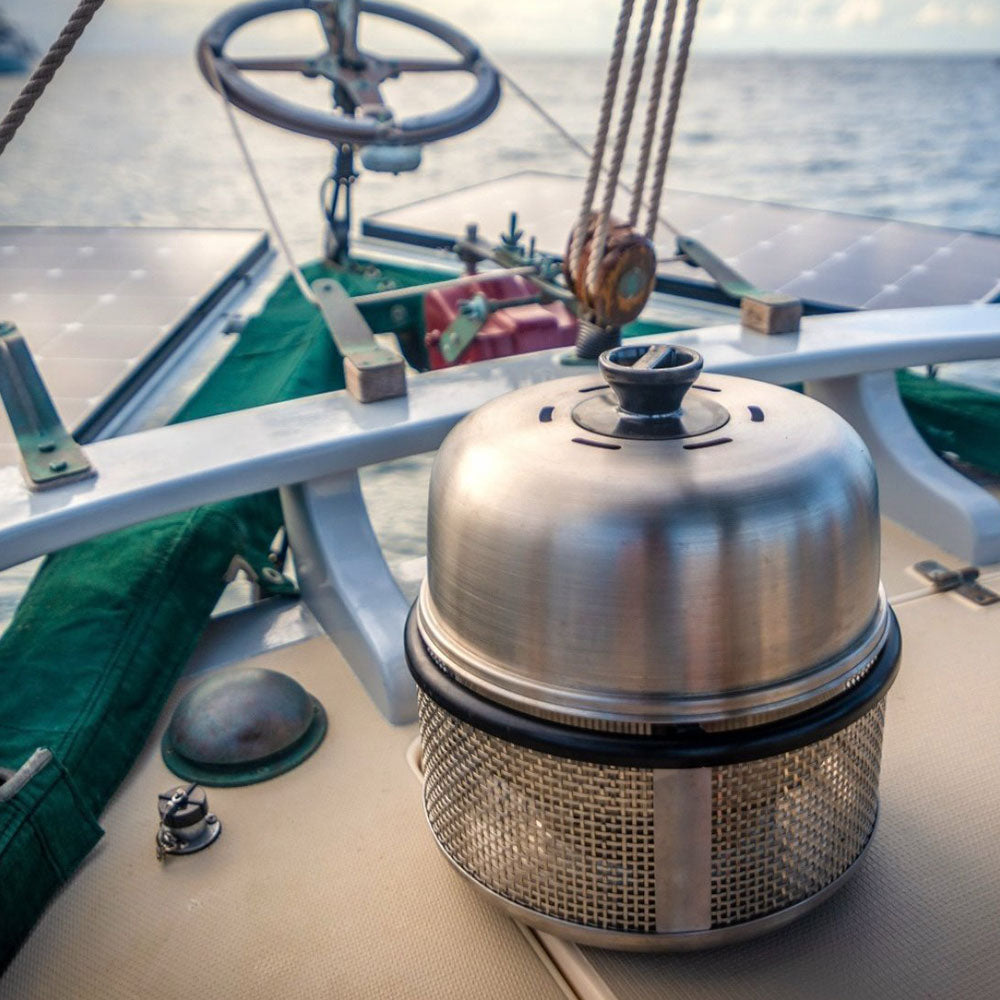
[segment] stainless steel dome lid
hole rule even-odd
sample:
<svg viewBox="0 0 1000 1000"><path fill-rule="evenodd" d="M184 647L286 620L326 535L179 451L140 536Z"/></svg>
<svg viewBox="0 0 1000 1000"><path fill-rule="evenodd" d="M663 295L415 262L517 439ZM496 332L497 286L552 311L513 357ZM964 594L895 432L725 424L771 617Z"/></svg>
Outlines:
<svg viewBox="0 0 1000 1000"><path fill-rule="evenodd" d="M497 701L530 711L611 720L661 722L770 718L837 694L868 668L885 639L888 612L879 584L879 530L875 471L865 446L847 422L819 403L783 388L740 378L700 373L701 357L686 348L628 346L602 355L601 372L516 390L476 410L453 430L438 452L431 478L428 529L428 573L418 601L419 628L436 660L468 686Z"/></svg>

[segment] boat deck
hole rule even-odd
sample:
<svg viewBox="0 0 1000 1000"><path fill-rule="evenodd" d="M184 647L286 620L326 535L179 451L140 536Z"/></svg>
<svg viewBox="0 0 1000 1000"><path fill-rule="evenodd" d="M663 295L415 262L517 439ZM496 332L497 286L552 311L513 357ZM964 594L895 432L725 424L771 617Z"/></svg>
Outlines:
<svg viewBox="0 0 1000 1000"><path fill-rule="evenodd" d="M316 754L295 771L256 786L209 790L209 802L224 824L220 842L200 854L159 863L155 860L156 795L177 783L159 759L159 742L171 705L102 819L106 837L47 911L0 983L0 998L175 998L193 990L211 997L445 997L718 998L951 998L1000 995L1000 951L995 916L1000 910L1000 752L992 707L1000 697L1000 677L995 668L995 625L1000 607L979 608L953 594L935 594L907 568L919 559L955 560L890 522L883 521L883 578L902 625L903 667L889 698L880 825L858 875L841 893L802 921L751 943L702 954L648 957L578 949L527 933L483 903L438 853L422 816L418 778L407 758L416 727L390 727L378 714L332 644L323 637L274 650L252 662L290 673L323 702L331 719L328 736ZM201 671L219 661L219 631L233 625L216 621L194 661ZM984 571L985 582L1000 582L1000 565ZM179 686L171 706L196 679L189 675Z"/></svg>

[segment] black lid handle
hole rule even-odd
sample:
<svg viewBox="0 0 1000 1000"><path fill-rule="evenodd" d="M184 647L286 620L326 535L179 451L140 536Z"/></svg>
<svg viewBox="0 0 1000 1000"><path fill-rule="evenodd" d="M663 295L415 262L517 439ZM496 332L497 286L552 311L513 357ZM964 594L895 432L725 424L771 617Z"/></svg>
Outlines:
<svg viewBox="0 0 1000 1000"><path fill-rule="evenodd" d="M600 370L617 397L620 411L625 417L660 418L679 414L684 396L702 370L703 358L698 352L686 347L670 345L629 344L606 351L599 358Z"/></svg>

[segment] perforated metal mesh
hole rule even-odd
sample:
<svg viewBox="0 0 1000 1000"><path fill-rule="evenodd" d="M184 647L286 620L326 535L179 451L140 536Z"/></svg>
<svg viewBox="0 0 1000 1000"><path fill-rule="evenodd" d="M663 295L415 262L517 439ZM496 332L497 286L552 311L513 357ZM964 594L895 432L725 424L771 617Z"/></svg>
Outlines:
<svg viewBox="0 0 1000 1000"><path fill-rule="evenodd" d="M602 929L642 932L655 931L653 813L653 770L611 767L555 757L509 743L459 721L421 693L420 717L425 777L425 805L430 825L443 849L469 876L511 900L548 915Z"/></svg>
<svg viewBox="0 0 1000 1000"><path fill-rule="evenodd" d="M421 692L420 714L425 776L425 804L430 825L444 851L467 874L496 893L547 916L600 929L646 933L656 932L653 769L606 766L556 757L510 743L459 721ZM768 915L808 898L843 874L867 844L876 820L884 709L884 702L835 735L794 751L756 761L712 769L711 927L720 928Z"/></svg>

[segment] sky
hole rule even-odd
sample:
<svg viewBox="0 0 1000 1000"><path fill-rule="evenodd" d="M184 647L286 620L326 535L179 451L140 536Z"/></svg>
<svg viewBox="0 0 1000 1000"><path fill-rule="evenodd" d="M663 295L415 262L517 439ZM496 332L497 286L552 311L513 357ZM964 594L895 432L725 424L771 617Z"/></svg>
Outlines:
<svg viewBox="0 0 1000 1000"><path fill-rule="evenodd" d="M700 51L830 51L927 52L1000 51L1000 0L701 0L695 46ZM619 4L612 0L406 0L411 4L462 27L488 50L498 53L514 51L606 52ZM91 50L188 50L202 27L230 4L223 0L108 0L81 45ZM46 44L58 31L76 0L0 0L0 7L40 44Z"/></svg>

